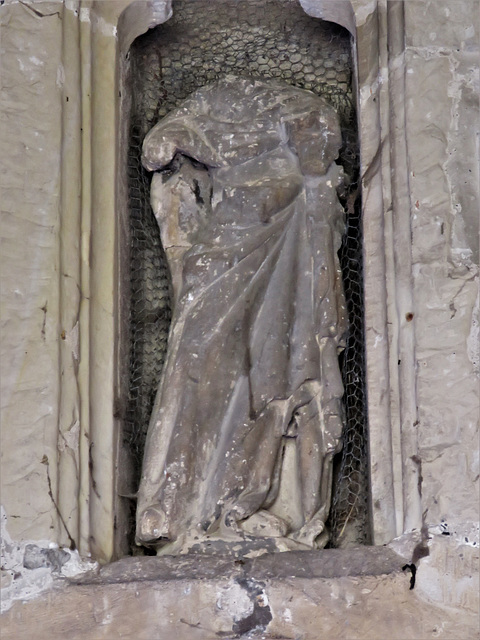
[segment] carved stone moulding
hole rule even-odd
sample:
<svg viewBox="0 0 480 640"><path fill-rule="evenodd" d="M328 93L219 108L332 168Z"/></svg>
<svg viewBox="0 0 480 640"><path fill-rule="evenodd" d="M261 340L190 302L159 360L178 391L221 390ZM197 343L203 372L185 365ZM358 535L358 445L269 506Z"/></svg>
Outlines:
<svg viewBox="0 0 480 640"><path fill-rule="evenodd" d="M84 251L90 246L90 253L82 258L85 298L81 314L83 364L79 377L79 391L82 405L80 472L77 486L65 503L76 501L79 508L78 535L80 550L106 562L127 552L117 533L125 524L126 514L121 514L117 471L124 463L119 445L125 353L114 338L126 320L120 290L124 277L120 248L126 237L126 171L120 150L127 137L126 117L129 101L124 85L127 51L135 38L150 28L167 20L173 9L169 1L116 0L71 6L75 10L82 9L80 26L72 20L70 28L79 31L82 85L77 85L78 98L84 105L79 143L83 150L81 227L85 238ZM401 444L395 402L398 392L390 389L391 362L397 355L389 350L393 339L387 330L387 307L386 282L393 277L392 249L385 240L384 203L389 197L385 175L389 174L389 153L385 153L380 132L388 130L388 119L379 104L387 98L385 84L378 81L381 69L385 67L387 19L382 3L342 0L337 2L306 0L301 3L307 14L346 26L354 35L363 185L364 260L367 372L373 536L374 544L385 543L403 531L404 511L402 466L393 460L401 460ZM411 522L417 523L419 510L415 490L408 489L404 507L412 513Z"/></svg>

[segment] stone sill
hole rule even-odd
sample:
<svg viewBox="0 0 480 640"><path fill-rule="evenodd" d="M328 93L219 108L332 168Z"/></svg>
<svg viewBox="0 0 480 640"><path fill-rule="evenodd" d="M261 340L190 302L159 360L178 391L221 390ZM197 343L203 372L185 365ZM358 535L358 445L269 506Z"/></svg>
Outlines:
<svg viewBox="0 0 480 640"><path fill-rule="evenodd" d="M331 579L345 577L386 575L401 572L406 561L389 548L385 547L362 546L348 549L331 549L319 551L296 551L268 554L253 558L236 559L232 557L213 555L196 555L145 557L127 557L102 567L96 571L69 580L70 583L78 585L92 585L155 581L234 579L248 577L257 580L275 580L299 578L306 579Z"/></svg>

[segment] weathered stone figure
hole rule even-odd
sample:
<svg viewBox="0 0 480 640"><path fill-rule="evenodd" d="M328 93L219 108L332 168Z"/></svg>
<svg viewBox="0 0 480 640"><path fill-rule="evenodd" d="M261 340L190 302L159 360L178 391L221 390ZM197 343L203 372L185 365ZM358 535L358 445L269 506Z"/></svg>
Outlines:
<svg viewBox="0 0 480 640"><path fill-rule="evenodd" d="M143 160L146 167L156 172L152 185L152 200L172 273L175 302L168 353L149 428L138 500L137 540L155 545L163 553L181 553L206 540L215 548L215 541L229 540L277 549L323 547L329 537L324 528L330 505L332 458L340 446L343 390L337 358L346 327L344 298L337 255L343 227L343 211L335 193L342 174L335 162L342 141L336 112L321 99L309 92L277 83L230 76L198 91L151 129L144 142Z"/></svg>

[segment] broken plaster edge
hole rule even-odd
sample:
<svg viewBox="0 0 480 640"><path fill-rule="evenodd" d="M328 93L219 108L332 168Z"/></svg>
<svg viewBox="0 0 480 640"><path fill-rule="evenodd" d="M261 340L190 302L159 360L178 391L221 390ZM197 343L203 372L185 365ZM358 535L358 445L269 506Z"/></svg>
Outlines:
<svg viewBox="0 0 480 640"><path fill-rule="evenodd" d="M12 540L7 528L7 516L4 507L0 505L1 547L1 604L0 613L6 613L17 601L26 602L32 600L58 586L65 584L66 579L71 579L97 569L98 564L88 559L82 559L77 550L71 550L65 547L59 547L56 543L46 540L24 540L20 542ZM39 560L45 558L45 565L34 568L25 567L26 553L29 549L37 554ZM59 561L57 566L48 566L45 552L53 552L53 556L58 555Z"/></svg>

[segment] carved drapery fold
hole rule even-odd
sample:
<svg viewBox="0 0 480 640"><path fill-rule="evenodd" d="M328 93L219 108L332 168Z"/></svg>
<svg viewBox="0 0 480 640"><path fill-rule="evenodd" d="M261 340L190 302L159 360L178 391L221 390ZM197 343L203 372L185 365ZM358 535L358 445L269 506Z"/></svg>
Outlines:
<svg viewBox="0 0 480 640"><path fill-rule="evenodd" d="M313 94L285 85L231 76L196 93L154 127L144 142L144 163L150 171L170 167L165 180L159 173L153 183L153 200L173 274L176 302L169 341L169 351L149 429L139 500L137 536L141 542L178 541L172 548L185 550L200 536L239 537L275 537L277 548L292 546L291 538L306 546L325 545L328 535L314 542L323 531L330 504L332 456L338 450L342 428L342 387L337 353L346 329L346 314L338 255L345 216L336 194L342 172L334 161L342 144L338 119L332 107ZM179 189L179 180L192 188ZM193 166L187 157L204 167Z"/></svg>

